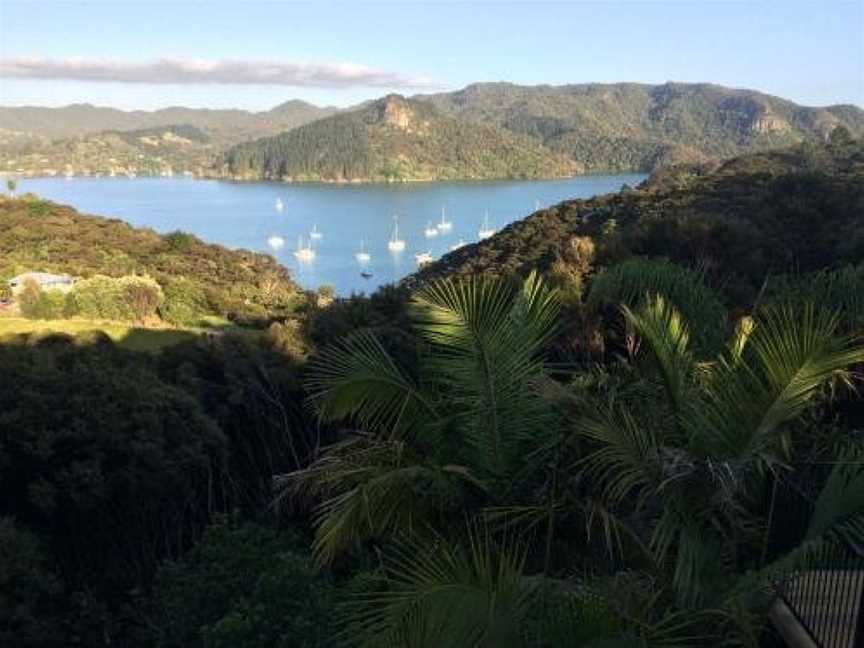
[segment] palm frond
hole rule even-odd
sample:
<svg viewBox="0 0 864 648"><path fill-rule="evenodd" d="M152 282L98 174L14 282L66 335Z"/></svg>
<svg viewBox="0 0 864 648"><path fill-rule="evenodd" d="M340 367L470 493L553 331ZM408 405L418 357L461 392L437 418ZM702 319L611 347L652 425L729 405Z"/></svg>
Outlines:
<svg viewBox="0 0 864 648"><path fill-rule="evenodd" d="M642 305L647 295L661 295L676 308L693 328L695 350L701 354L712 354L721 349L725 334L722 326L726 319L726 310L719 298L706 283L704 274L679 266L664 259L650 259L639 258L620 263L600 273L593 279L587 305L595 310L604 305L624 305L631 309L635 309Z"/></svg>
<svg viewBox="0 0 864 648"><path fill-rule="evenodd" d="M864 361L864 347L854 338L837 334L838 320L836 314L816 309L810 304L797 308L788 306L767 308L759 313L745 349L745 362L726 354L715 366L704 399L694 411L691 421L692 449L700 454L721 458L776 460L784 441L782 436L787 424L799 417L827 386L837 382L851 384L851 366Z"/></svg>
<svg viewBox="0 0 864 648"><path fill-rule="evenodd" d="M552 428L554 413L532 384L543 374L542 350L556 326L558 307L557 294L532 274L517 292L500 281L478 278L460 282L444 280L429 284L416 294L413 303L413 317L419 332L429 343L431 348L424 366L447 400L452 425L472 450L470 464L483 476L505 478L528 444L540 443Z"/></svg>
<svg viewBox="0 0 864 648"><path fill-rule="evenodd" d="M659 294L648 298L642 307L635 312L626 306L622 306L625 317L641 340L647 345L657 363L674 415L679 417L687 401L693 381L696 363L689 349L689 331L678 310Z"/></svg>
<svg viewBox="0 0 864 648"><path fill-rule="evenodd" d="M441 466L427 462L408 445L400 441L384 441L360 438L349 440L328 448L321 458L305 469L288 475L283 480L283 486L295 495L307 495L321 500L314 513L315 538L313 546L317 559L324 564L332 563L340 554L364 540L420 531L427 528L437 514L445 510L456 509L463 492L482 489L483 485L475 479L467 468L453 465Z"/></svg>
<svg viewBox="0 0 864 648"><path fill-rule="evenodd" d="M310 399L324 420L333 421L354 417L368 430L387 435L400 435L417 423L418 416L437 418L436 409L415 382L399 368L374 335L368 331L360 331L346 339L328 347L310 363L309 377L306 384Z"/></svg>
<svg viewBox="0 0 864 648"><path fill-rule="evenodd" d="M414 645L419 646L520 646L522 627L536 601L538 588L522 575L527 547L517 542L495 543L490 534L477 525L470 525L465 544L456 544L440 538L411 540L400 543L385 555L384 568L378 588L348 603L345 618L345 634L364 638L369 645L392 646ZM402 643L406 637L411 637L411 644Z"/></svg>

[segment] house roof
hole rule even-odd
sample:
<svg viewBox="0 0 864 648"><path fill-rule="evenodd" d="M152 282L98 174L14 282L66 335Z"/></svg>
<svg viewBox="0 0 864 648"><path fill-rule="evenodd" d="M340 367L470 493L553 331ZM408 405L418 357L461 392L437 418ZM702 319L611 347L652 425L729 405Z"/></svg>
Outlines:
<svg viewBox="0 0 864 648"><path fill-rule="evenodd" d="M72 283L74 277L64 274L56 274L44 272L26 272L10 279L8 283L13 286L21 284L28 280L32 279L41 285L60 284L65 284Z"/></svg>

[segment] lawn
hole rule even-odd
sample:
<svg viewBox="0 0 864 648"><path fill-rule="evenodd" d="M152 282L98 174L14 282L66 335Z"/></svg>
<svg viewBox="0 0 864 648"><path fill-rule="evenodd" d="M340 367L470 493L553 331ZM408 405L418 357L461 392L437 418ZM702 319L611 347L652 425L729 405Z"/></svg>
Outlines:
<svg viewBox="0 0 864 648"><path fill-rule="evenodd" d="M131 350L155 352L177 343L193 339L201 334L201 330L139 328L115 322L79 319L41 320L33 320L15 317L0 317L0 343L5 338L25 334L46 335L52 333L62 333L75 336L89 332L100 331L104 333L120 346Z"/></svg>

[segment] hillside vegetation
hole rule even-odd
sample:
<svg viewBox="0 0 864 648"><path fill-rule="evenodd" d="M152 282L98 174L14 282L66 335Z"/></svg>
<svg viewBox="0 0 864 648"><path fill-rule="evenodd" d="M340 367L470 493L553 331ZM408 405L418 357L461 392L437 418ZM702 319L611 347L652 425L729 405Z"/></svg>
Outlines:
<svg viewBox="0 0 864 648"><path fill-rule="evenodd" d="M581 200L566 201L515 222L490 239L453 251L407 280L408 284L442 276L485 274L525 274L532 269L546 270L566 251L573 236L588 236L596 243L600 263L610 264L630 256L663 256L683 264L704 269L740 303L755 299L768 273L808 272L859 262L864 256L864 143L839 136L830 144L804 144L788 149L746 155L726 162L701 166L685 165L658 172L637 189Z"/></svg>
<svg viewBox="0 0 864 648"><path fill-rule="evenodd" d="M224 171L233 177L289 180L360 181L460 179L524 178L566 176L576 174L581 168L565 157L544 148L529 138L496 127L469 123L442 115L430 104L391 95L355 110L320 120L276 137L243 144L231 149L224 157Z"/></svg>
<svg viewBox="0 0 864 648"><path fill-rule="evenodd" d="M152 230L134 228L122 221L81 214L71 208L28 196L17 199L0 198L0 279L4 280L26 271L44 271L69 274L89 281L97 294L112 285L99 277L110 278L150 276L165 294L166 306L174 301L192 320L211 314L240 319L267 318L292 312L303 302L303 297L284 267L268 256L204 243L193 236L182 232L160 236Z"/></svg>
<svg viewBox="0 0 864 648"><path fill-rule="evenodd" d="M461 91L422 97L444 113L474 123L499 126L512 132L529 136L551 149L569 156L589 171L630 170L652 170L669 164L730 157L748 152L790 145L803 141L823 141L837 125L843 125L856 135L864 135L864 110L850 105L810 108L756 91L735 89L709 84L670 83L654 85L628 83L551 86L521 86L504 83L472 84Z"/></svg>
<svg viewBox="0 0 864 648"><path fill-rule="evenodd" d="M178 174L187 171L200 175L209 171L216 157L227 148L237 143L283 132L335 112L334 108L322 108L300 101L289 101L265 112L195 109L176 107L151 112L141 111L127 112L84 104L60 108L0 107L0 171L41 175L69 173L78 175L134 173L140 175Z"/></svg>

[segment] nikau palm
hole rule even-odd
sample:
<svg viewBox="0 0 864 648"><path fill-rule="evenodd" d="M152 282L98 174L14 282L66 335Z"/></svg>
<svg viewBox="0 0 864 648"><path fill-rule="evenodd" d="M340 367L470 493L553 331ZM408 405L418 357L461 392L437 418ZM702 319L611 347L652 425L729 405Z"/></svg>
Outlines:
<svg viewBox="0 0 864 648"><path fill-rule="evenodd" d="M772 529L764 495L793 472L797 448L808 443L802 418L836 386L852 382L851 367L864 361L864 346L838 332L838 316L811 307L769 306L740 321L723 352L710 360L700 355L708 345L692 345L689 324L671 302L655 293L621 307L635 349L622 382L613 375L597 382L587 370L574 375L570 386L551 379L544 368L543 349L555 332L559 308L556 293L533 274L518 288L493 280L433 283L415 295L410 312L419 340L417 371L400 368L372 333L360 332L326 351L312 364L310 398L323 420L347 424L343 440L326 449L310 467L286 477L287 491L315 498L316 556L326 564L372 540L379 540L379 582L349 606L347 630L376 646L530 646L577 645L598 638L606 645L693 645L708 628L750 646L757 643L761 626L752 612L771 580L837 536L864 542L864 477L859 464L842 464L829 478L815 504L815 514L798 548L765 562L758 557ZM581 526L585 536L579 545L586 555L553 555L561 526L571 535ZM591 546L604 538L619 574L592 566ZM627 574L640 574L625 596L602 589ZM673 293L681 295L699 281L686 277ZM644 280L657 284L662 267ZM702 287L691 303L706 303ZM719 337L701 332L701 341Z"/></svg>
<svg viewBox="0 0 864 648"><path fill-rule="evenodd" d="M482 502L493 501L512 488L526 453L543 444L554 431L555 414L534 385L544 374L542 350L555 328L559 308L555 294L534 274L517 289L500 282L480 279L463 283L441 281L419 291L411 304L411 315L421 342L416 378L395 363L372 333L363 331L324 351L311 368L310 398L325 421L351 421L362 430L326 450L308 469L287 476L290 488L323 498L317 510L315 550L324 563L361 540L418 530L435 522L446 523L447 513L464 511L470 499Z"/></svg>
<svg viewBox="0 0 864 648"><path fill-rule="evenodd" d="M640 339L650 364L644 370L659 377L657 393L663 394L648 417L644 412L646 403L643 399L583 400L576 404L579 413L573 424L575 436L589 440L592 449L576 463L594 477L610 507L626 505L644 513L652 510L648 547L657 566L669 565L671 584L681 605L715 604L731 580L725 575L739 573L748 566L739 554L742 548L761 539L767 531L757 500L772 479L783 479L798 443L795 424L809 406L821 397L830 385L851 382L850 367L864 360L864 349L855 339L838 334L838 317L806 307L795 309L784 305L767 308L740 323L725 352L711 362L698 361L689 347L689 331L675 308L657 295L635 310L624 308L625 319ZM856 515L864 514L864 495L857 497Z"/></svg>

